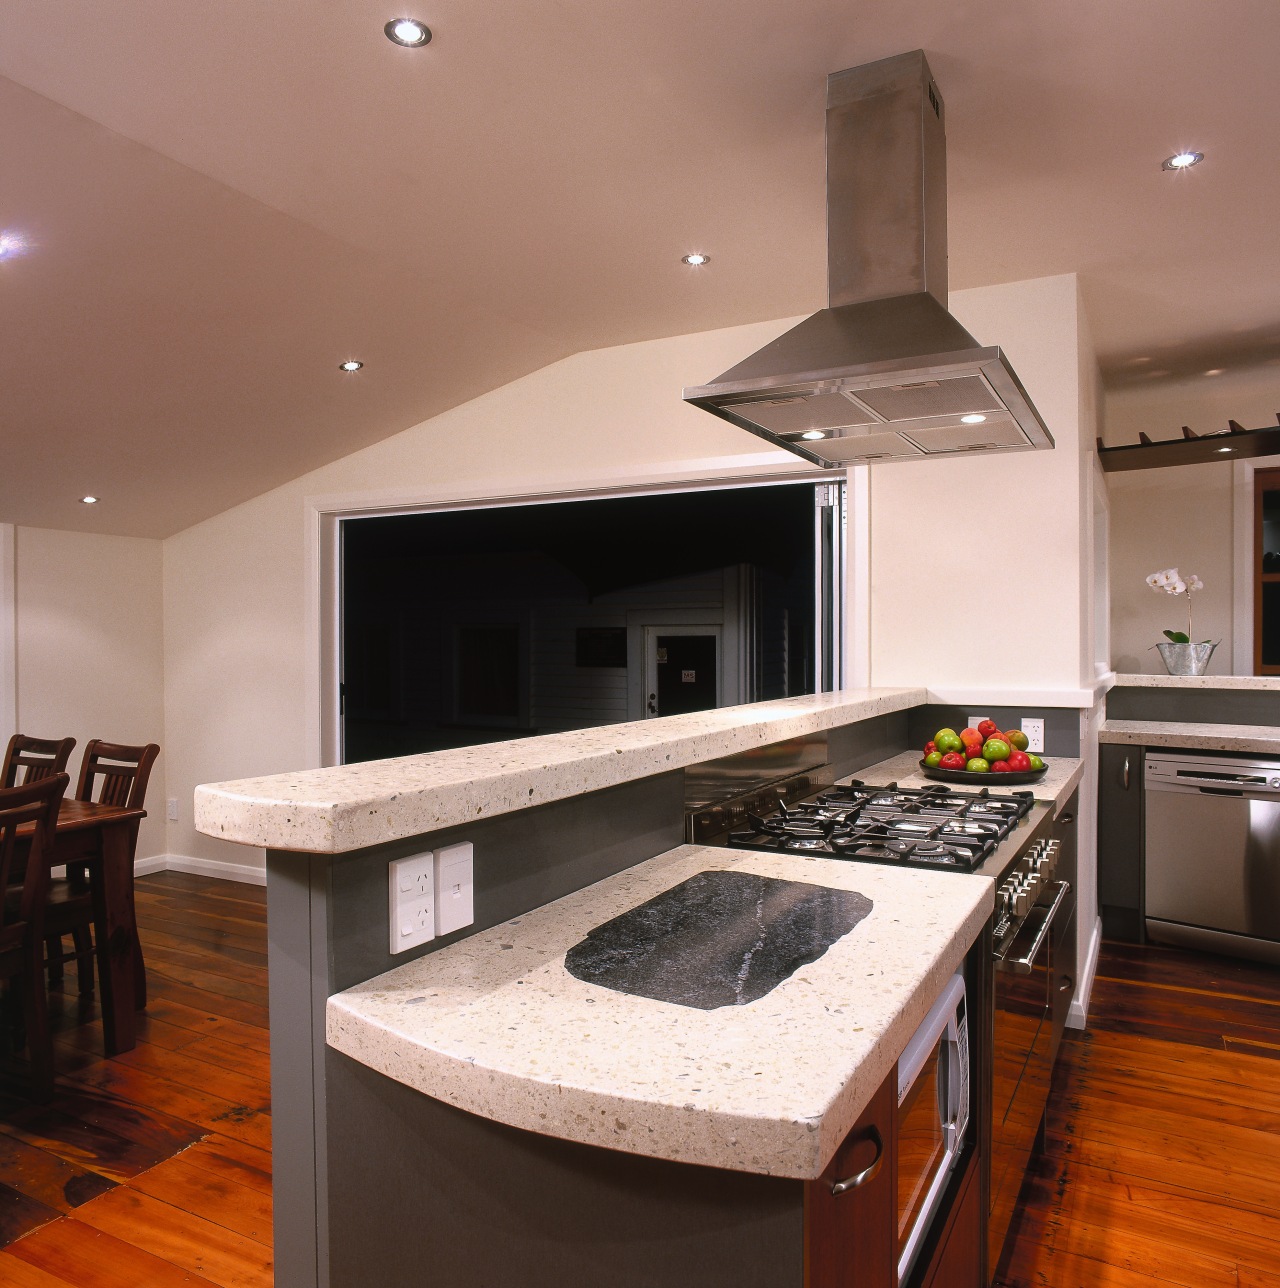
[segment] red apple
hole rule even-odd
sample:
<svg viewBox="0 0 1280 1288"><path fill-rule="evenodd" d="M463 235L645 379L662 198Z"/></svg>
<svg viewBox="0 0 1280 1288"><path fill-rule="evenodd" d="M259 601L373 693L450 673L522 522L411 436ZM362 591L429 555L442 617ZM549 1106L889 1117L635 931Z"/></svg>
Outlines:
<svg viewBox="0 0 1280 1288"><path fill-rule="evenodd" d="M981 721L977 727L977 731L985 741L1000 733L999 727L991 719Z"/></svg>
<svg viewBox="0 0 1280 1288"><path fill-rule="evenodd" d="M1009 769L1014 772L1025 772L1031 769L1030 758L1025 751L1015 749L1010 751L1008 758Z"/></svg>
<svg viewBox="0 0 1280 1288"><path fill-rule="evenodd" d="M996 773L1006 773L1011 771L1011 766L1008 760L1003 759L992 762L990 766L991 772Z"/></svg>
<svg viewBox="0 0 1280 1288"><path fill-rule="evenodd" d="M953 770L963 770L966 766L966 761L964 756L958 752L950 752L942 757L939 767L944 769Z"/></svg>
<svg viewBox="0 0 1280 1288"><path fill-rule="evenodd" d="M935 741L931 739L925 745L923 751L926 756L934 753L938 751L937 745Z"/></svg>

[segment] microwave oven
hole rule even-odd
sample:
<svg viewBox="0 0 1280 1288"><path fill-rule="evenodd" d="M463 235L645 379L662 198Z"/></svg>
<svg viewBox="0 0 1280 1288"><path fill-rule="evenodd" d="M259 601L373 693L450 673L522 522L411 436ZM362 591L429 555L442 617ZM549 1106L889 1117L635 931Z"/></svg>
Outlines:
<svg viewBox="0 0 1280 1288"><path fill-rule="evenodd" d="M962 1155L970 1111L969 1045L964 978L957 973L950 979L898 1061L897 1188L898 1284L905 1284L934 1221L939 1218L948 1179Z"/></svg>

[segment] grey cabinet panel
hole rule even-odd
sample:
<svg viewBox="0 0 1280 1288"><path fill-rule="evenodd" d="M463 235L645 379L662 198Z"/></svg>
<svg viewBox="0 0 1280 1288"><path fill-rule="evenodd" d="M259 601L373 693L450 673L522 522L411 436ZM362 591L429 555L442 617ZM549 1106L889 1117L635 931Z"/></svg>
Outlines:
<svg viewBox="0 0 1280 1288"><path fill-rule="evenodd" d="M1105 744L1100 747L1098 822L1098 901L1104 932L1108 937L1136 941L1142 938L1142 849L1143 751L1141 747Z"/></svg>

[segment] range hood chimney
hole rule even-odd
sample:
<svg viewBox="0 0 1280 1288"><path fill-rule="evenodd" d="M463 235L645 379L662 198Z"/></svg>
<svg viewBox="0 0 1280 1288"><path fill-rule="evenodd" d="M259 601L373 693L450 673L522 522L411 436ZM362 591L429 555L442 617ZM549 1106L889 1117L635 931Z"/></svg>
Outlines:
<svg viewBox="0 0 1280 1288"><path fill-rule="evenodd" d="M983 347L947 312L946 167L943 103L921 50L832 74L827 81L826 141L829 305L705 386L684 389L683 399L826 468L875 461L1054 447L1053 439L999 347Z"/></svg>

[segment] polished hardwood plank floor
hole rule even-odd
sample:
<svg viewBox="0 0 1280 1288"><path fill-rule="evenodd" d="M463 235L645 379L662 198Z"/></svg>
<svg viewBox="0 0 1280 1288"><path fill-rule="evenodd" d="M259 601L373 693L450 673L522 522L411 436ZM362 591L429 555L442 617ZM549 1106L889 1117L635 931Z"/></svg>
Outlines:
<svg viewBox="0 0 1280 1288"><path fill-rule="evenodd" d="M33 1106L18 1094L21 1057L0 1058L0 1284L23 1288L133 1288L137 1285L237 1288L269 1288L273 1280L267 1013L265 892L262 888L167 872L137 879L138 918L148 973L149 1001L135 1050L109 1061L104 1056L96 1001L77 998L73 970L51 1000L56 1036L57 1095L50 1106Z"/></svg>
<svg viewBox="0 0 1280 1288"><path fill-rule="evenodd" d="M58 1034L58 1095L50 1107L34 1107L12 1091L20 1063L0 1058L0 1284L23 1288L133 1288L138 1284L267 1288L272 1281L264 890L174 873L138 879L138 902L151 999L135 1052L104 1060L95 1003L81 1004L71 983L52 998ZM1155 947L1104 946L1086 1033L1067 1033L1041 1151L1033 1165L997 1278L999 1288L1151 1288L1162 1283L1197 1288L1280 1288L1280 970Z"/></svg>
<svg viewBox="0 0 1280 1288"><path fill-rule="evenodd" d="M1041 1150L1022 1189L1020 1208L995 1281L1003 1288L1151 1288L1162 1283L1197 1288L1280 1288L1280 969L1153 946L1106 944L1103 949L1085 1033L1069 1032L1060 1057Z"/></svg>

